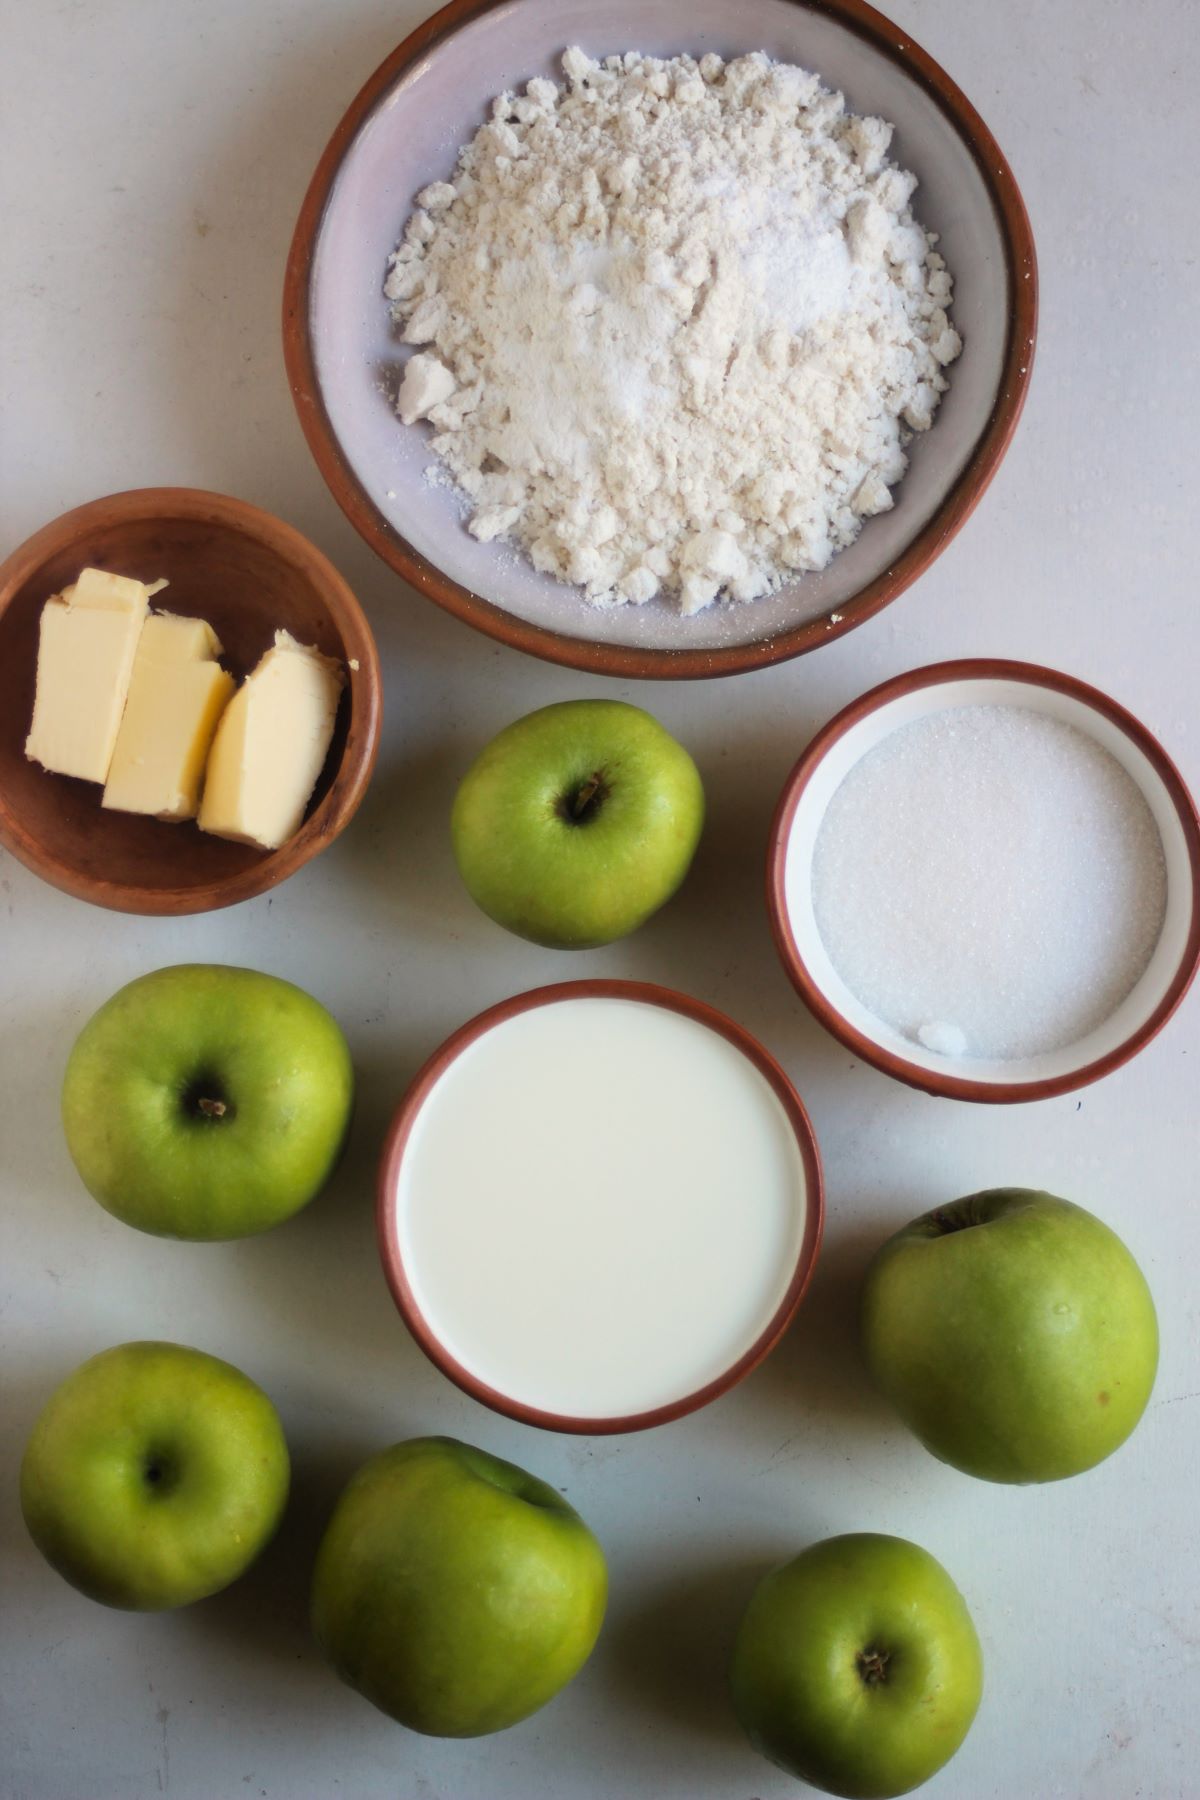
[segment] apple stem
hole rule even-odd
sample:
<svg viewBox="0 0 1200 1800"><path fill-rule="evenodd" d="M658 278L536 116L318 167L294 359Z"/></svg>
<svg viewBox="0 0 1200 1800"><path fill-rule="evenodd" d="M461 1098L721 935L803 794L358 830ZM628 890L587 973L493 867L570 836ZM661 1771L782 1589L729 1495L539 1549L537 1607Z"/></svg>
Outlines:
<svg viewBox="0 0 1200 1800"><path fill-rule="evenodd" d="M220 1119L226 1114L227 1106L223 1100L204 1097L199 1097L196 1102L197 1109L207 1118Z"/></svg>
<svg viewBox="0 0 1200 1800"><path fill-rule="evenodd" d="M569 810L573 819L578 820L585 816L596 797L602 785L602 777L597 773L589 777L576 791L569 800Z"/></svg>
<svg viewBox="0 0 1200 1800"><path fill-rule="evenodd" d="M946 1209L938 1207L928 1215L940 1233L946 1234L970 1228L976 1221L969 1216L956 1216Z"/></svg>
<svg viewBox="0 0 1200 1800"><path fill-rule="evenodd" d="M890 1660L890 1653L877 1650L869 1650L860 1653L857 1659L858 1669L861 1677L868 1686L879 1685L885 1681L887 1666Z"/></svg>

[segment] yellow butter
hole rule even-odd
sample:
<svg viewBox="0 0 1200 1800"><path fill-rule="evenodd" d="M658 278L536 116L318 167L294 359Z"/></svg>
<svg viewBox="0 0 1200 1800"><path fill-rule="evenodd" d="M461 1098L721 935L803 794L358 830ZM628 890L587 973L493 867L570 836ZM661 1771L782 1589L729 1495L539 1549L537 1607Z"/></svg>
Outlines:
<svg viewBox="0 0 1200 1800"><path fill-rule="evenodd" d="M209 756L198 822L203 831L272 850L296 833L328 752L344 677L339 663L294 641L286 631L277 631L275 641L224 710Z"/></svg>
<svg viewBox="0 0 1200 1800"><path fill-rule="evenodd" d="M137 646L148 608L148 591L141 581L87 567L73 586L46 602L41 615L34 712L25 755L50 771L97 782L106 780L127 697Z"/></svg>
<svg viewBox="0 0 1200 1800"><path fill-rule="evenodd" d="M206 621L161 613L147 618L138 645L123 719L118 734L102 802L104 807L175 821L196 818L202 777L215 730L235 687L234 678L216 663L222 646Z"/></svg>

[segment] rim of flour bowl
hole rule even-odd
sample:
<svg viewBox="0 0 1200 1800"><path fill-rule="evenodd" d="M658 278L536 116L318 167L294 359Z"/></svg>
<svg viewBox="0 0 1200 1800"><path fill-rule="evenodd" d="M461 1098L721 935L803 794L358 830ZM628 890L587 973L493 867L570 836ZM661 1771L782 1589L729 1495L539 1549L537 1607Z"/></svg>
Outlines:
<svg viewBox="0 0 1200 1800"><path fill-rule="evenodd" d="M283 349L288 378L301 426L320 473L351 524L390 568L444 610L501 643L556 664L604 675L648 679L697 679L738 674L788 660L836 640L880 611L923 575L972 514L1003 460L1023 410L1034 361L1038 308L1038 275L1031 223L1012 170L981 116L945 70L900 28L864 0L789 0L800 9L829 15L901 67L942 109L974 159L1000 223L1006 251L1008 325L1001 373L991 414L966 464L930 518L885 571L837 606L837 618L825 613L776 635L729 647L664 649L596 642L530 623L461 585L414 548L379 510L342 449L326 408L317 375L310 319L314 256L325 209L344 159L369 116L408 70L467 24L513 0L451 0L412 32L378 67L354 98L321 156L301 208L287 259L283 300Z"/></svg>
<svg viewBox="0 0 1200 1800"><path fill-rule="evenodd" d="M785 781L770 829L766 865L766 905L776 949L789 980L817 1021L838 1041L869 1065L905 1084L941 1098L1004 1104L1042 1100L1073 1092L1110 1074L1133 1058L1166 1026L1186 995L1200 966L1200 817L1184 779L1157 738L1140 720L1107 694L1069 674L1040 665L1004 659L971 658L926 665L890 678L849 703L812 738ZM983 1080L953 1071L962 1064L935 1070L896 1053L854 1025L831 999L814 972L801 935L794 930L787 892L787 864L792 828L804 795L828 753L864 720L910 695L946 684L985 684L995 681L1050 690L1098 715L1131 741L1150 766L1177 818L1191 879L1191 895L1185 939L1171 977L1156 1005L1124 1038L1102 1054L1048 1077L1016 1076L1007 1081Z"/></svg>
<svg viewBox="0 0 1200 1800"><path fill-rule="evenodd" d="M587 978L532 988L489 1007L452 1033L417 1072L392 1116L381 1153L376 1188L377 1243L385 1277L400 1315L424 1355L457 1387L492 1410L527 1425L564 1434L607 1435L640 1431L673 1421L705 1407L737 1385L767 1358L791 1326L809 1287L821 1245L825 1213L823 1167L813 1126L799 1093L779 1063L744 1026L701 1000L658 984L628 979ZM503 1392L460 1362L420 1310L401 1248L397 1199L403 1161L415 1124L438 1083L457 1059L486 1033L529 1011L567 1001L599 998L654 1006L678 1014L722 1037L751 1064L772 1090L784 1111L799 1153L804 1176L805 1217L801 1242L785 1294L751 1345L720 1374L701 1387L659 1406L622 1416L574 1415L538 1407Z"/></svg>

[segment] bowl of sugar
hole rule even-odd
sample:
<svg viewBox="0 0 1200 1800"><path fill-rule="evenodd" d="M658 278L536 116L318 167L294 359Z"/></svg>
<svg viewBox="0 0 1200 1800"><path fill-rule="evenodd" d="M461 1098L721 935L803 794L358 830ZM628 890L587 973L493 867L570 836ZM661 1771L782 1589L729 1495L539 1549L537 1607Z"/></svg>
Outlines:
<svg viewBox="0 0 1200 1800"><path fill-rule="evenodd" d="M805 1292L818 1252L823 1216L821 1162L805 1108L782 1069L745 1029L700 1002L647 983L587 980L540 988L496 1005L454 1033L418 1074L395 1114L380 1162L377 1220L381 1260L396 1303L417 1344L449 1379L493 1410L543 1429L589 1434L633 1431L673 1420L719 1397L760 1363L787 1329Z"/></svg>
<svg viewBox="0 0 1200 1800"><path fill-rule="evenodd" d="M369 544L418 593L501 642L560 664L627 679L733 675L814 650L866 621L918 579L970 516L1004 457L1025 401L1036 335L1037 271L1031 228L1012 170L987 126L954 81L909 34L857 0L507 0L454 0L419 26L368 78L321 157L297 221L284 282L283 350L302 429L332 494Z"/></svg>
<svg viewBox="0 0 1200 1800"><path fill-rule="evenodd" d="M1151 733L1115 701L1071 676L1026 663L978 659L931 665L894 678L852 703L817 735L791 772L776 810L768 858L768 904L776 945L789 977L819 1022L858 1056L891 1076L936 1095L985 1102L1035 1101L1082 1087L1125 1063L1161 1029L1185 995L1200 961L1200 821L1182 777Z"/></svg>

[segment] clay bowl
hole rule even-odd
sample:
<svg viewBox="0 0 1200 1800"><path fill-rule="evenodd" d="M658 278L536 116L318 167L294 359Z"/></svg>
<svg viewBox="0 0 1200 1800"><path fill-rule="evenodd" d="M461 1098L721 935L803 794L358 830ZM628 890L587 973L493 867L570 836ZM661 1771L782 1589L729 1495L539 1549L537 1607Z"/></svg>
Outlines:
<svg viewBox="0 0 1200 1800"><path fill-rule="evenodd" d="M726 1392L766 1358L789 1326L807 1288L819 1249L823 1220L822 1172L815 1137L800 1098L777 1062L743 1027L698 1001L655 985L631 981L585 980L535 989L492 1007L453 1033L416 1076L391 1121L381 1157L377 1201L378 1242L385 1274L399 1311L420 1348L449 1379L482 1404L524 1423L565 1433L607 1434L646 1429L694 1411ZM545 1238L564 1244L570 1270L559 1287L553 1249L534 1274L522 1239L482 1245L461 1197L482 1191L502 1197L505 1178L541 1194L547 1155L532 1169L519 1161L524 1143L546 1138L547 1115L566 1118L571 1109L524 1079L516 1100L494 1096L495 1062L486 1065L487 1100L470 1106L475 1132L458 1133L453 1108L464 1103L463 1062L488 1038L505 1071L519 1064L531 1014L578 1002L660 1009L706 1028L746 1060L735 1074L723 1067L712 1097L714 1118L731 1086L754 1093L755 1128L769 1118L771 1169L784 1168L795 1216L783 1225L764 1219L751 1239L763 1267L748 1276L741 1251L715 1273L689 1261L686 1232L636 1211L628 1237L606 1247L592 1214L570 1217L573 1184L568 1172L546 1215ZM468 1299L466 1339L451 1348L455 1327L428 1282L429 1254L412 1195L423 1180L438 1202L424 1212L453 1243L449 1255L474 1259L491 1299L496 1295L522 1318L531 1318L553 1364L521 1392L510 1361L504 1386L488 1377L500 1354L488 1334L487 1309ZM604 1406L594 1389L585 1402L572 1359L576 1317L602 1307L611 1324L613 1348L649 1371L639 1405ZM604 1100L617 1107L617 1116L603 1115L604 1152L584 1145L582 1155L604 1154L604 1193L617 1203L626 1180L623 1157L644 1168L620 1131L619 1062L610 1055ZM746 1115L721 1112L719 1156L730 1155L738 1167L714 1185L733 1229L741 1219L749 1176L745 1171ZM454 1145L483 1142L478 1182L463 1171L430 1175L423 1146L442 1129L436 1104L453 1081L448 1095ZM694 1108L668 1095L647 1154L677 1168L679 1135L698 1130ZM707 1328L712 1339L699 1359L705 1378L662 1367L663 1341L690 1343ZM636 1299L610 1274L613 1255L623 1264L640 1256ZM593 1016L587 1021L588 1045L609 1044L603 1023ZM700 1182L688 1198L700 1210L714 1203ZM686 1310L686 1325L664 1315L664 1305Z"/></svg>
<svg viewBox="0 0 1200 1800"><path fill-rule="evenodd" d="M855 700L817 734L785 783L771 830L767 870L767 902L776 946L791 981L819 1022L857 1056L885 1073L934 1095L980 1102L1020 1102L1051 1098L1094 1082L1128 1061L1162 1029L1184 997L1200 963L1200 819L1181 776L1157 740L1138 720L1105 694L1066 674L1023 662L976 659L927 666L896 677ZM863 756L901 726L953 707L1015 705L1066 722L1101 744L1131 776L1150 808L1164 851L1167 891L1164 921L1148 964L1135 986L1105 1020L1077 1041L1035 1057L997 1061L937 1055L871 1015L838 975L820 938L812 901L812 857L825 810L841 782Z"/></svg>
<svg viewBox="0 0 1200 1800"><path fill-rule="evenodd" d="M34 534L0 566L0 843L40 876L71 895L118 911L171 915L205 911L245 900L277 885L332 842L354 814L369 781L378 745L382 685L373 637L354 595L323 555L292 527L241 500L197 490L159 487L116 494L72 510ZM175 825L101 809L99 786L46 772L23 755L34 696L41 605L89 563L151 581L163 575L171 584L156 605L209 620L223 644L225 665L240 677L253 667L279 627L343 662L348 678L329 755L302 827L286 845L270 853L203 834L191 823Z"/></svg>
<svg viewBox="0 0 1200 1800"><path fill-rule="evenodd" d="M351 522L389 566L426 597L499 641L560 664L614 676L660 678L730 675L790 658L830 642L877 613L924 572L969 517L1002 460L1021 413L1031 372L1037 314L1037 274L1030 224L1010 168L981 118L947 74L899 28L857 0L627 0L453 0L410 35L370 77L333 134L303 203L286 269L283 349L300 420L321 472ZM858 113L882 115L897 127L890 155L918 175L917 215L940 239L956 284L953 318L966 343L932 428L917 440L893 510L869 521L857 542L829 565L748 606L716 606L686 621L666 601L602 610L585 605L579 591L539 575L510 546L478 543L467 534L452 494L425 481L429 427L401 428L390 405L401 359L382 294L385 266L421 186L452 171L456 153L485 119L491 97L539 75L559 76L561 51L576 42L595 57L632 47L658 55L716 52L728 57L754 50L816 70Z"/></svg>

